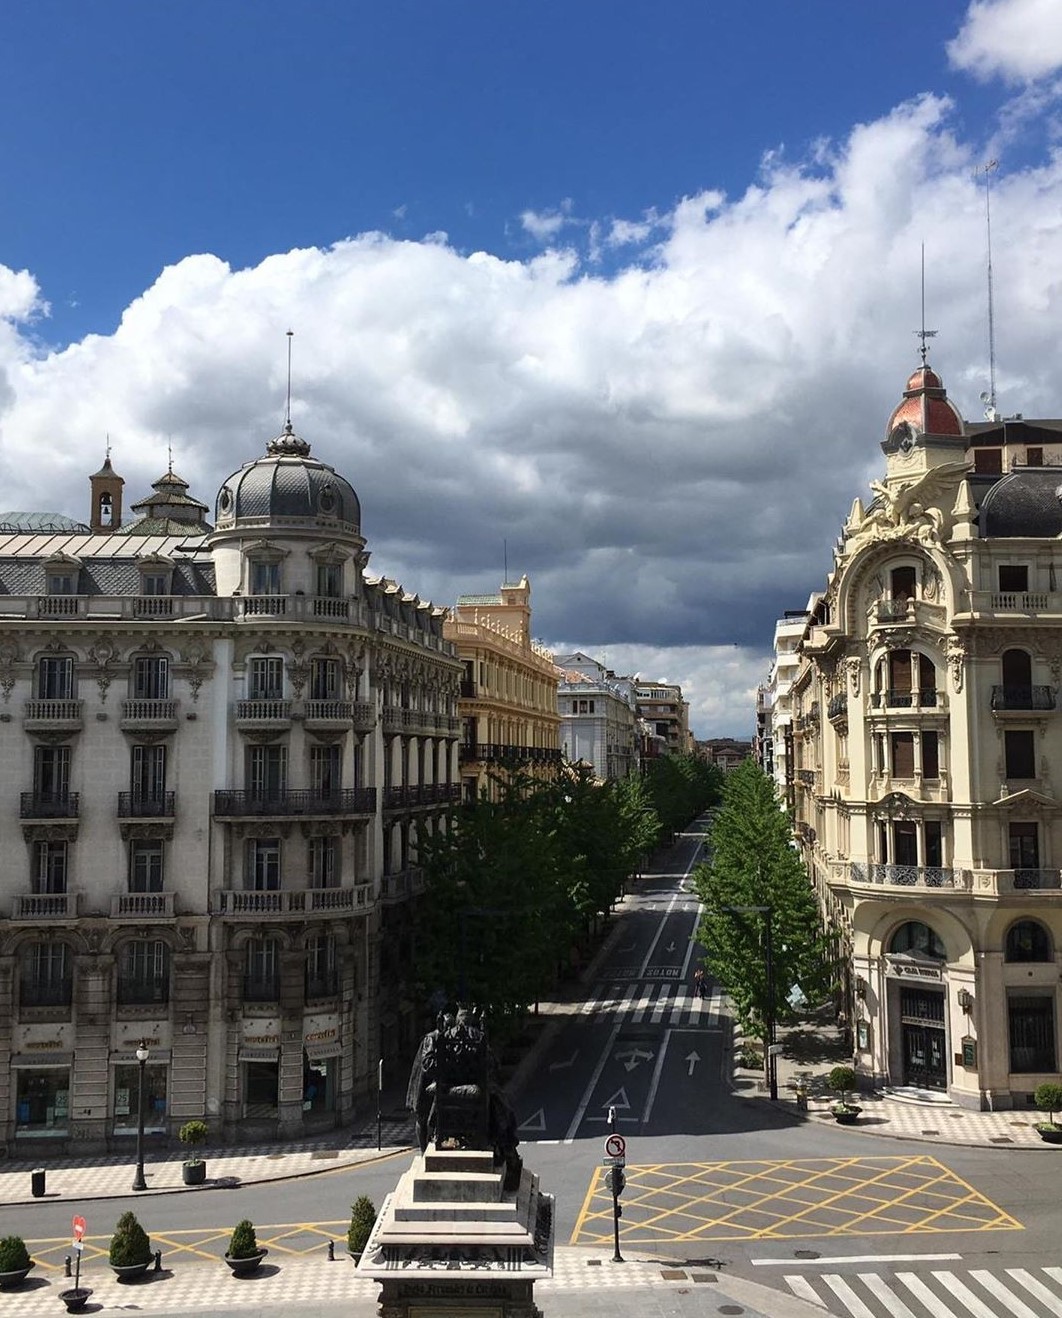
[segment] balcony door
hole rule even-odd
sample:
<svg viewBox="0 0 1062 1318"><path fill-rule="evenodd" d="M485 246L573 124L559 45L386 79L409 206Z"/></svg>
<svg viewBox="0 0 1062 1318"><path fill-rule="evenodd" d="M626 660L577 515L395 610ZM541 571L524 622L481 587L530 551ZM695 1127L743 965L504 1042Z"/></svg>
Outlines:
<svg viewBox="0 0 1062 1318"><path fill-rule="evenodd" d="M164 800L166 779L166 747L162 745L133 745L132 750L131 773L131 791L134 804L143 806L158 804Z"/></svg>
<svg viewBox="0 0 1062 1318"><path fill-rule="evenodd" d="M251 796L256 802L278 802L283 798L287 784L287 749L282 745L253 746L248 753L248 785Z"/></svg>

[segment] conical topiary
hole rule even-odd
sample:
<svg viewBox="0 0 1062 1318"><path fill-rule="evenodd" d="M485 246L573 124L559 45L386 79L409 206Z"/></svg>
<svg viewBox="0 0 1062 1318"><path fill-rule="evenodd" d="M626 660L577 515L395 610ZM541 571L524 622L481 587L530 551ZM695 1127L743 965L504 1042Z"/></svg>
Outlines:
<svg viewBox="0 0 1062 1318"><path fill-rule="evenodd" d="M348 1251L353 1255L360 1255L364 1250L376 1220L376 1210L372 1201L366 1196L361 1196L353 1203L347 1237Z"/></svg>
<svg viewBox="0 0 1062 1318"><path fill-rule="evenodd" d="M227 1256L234 1259L251 1258L258 1254L259 1250L257 1243L255 1229L251 1221L247 1219L243 1219L237 1224L232 1233Z"/></svg>
<svg viewBox="0 0 1062 1318"><path fill-rule="evenodd" d="M135 1216L130 1210L120 1216L110 1243L109 1260L112 1267L126 1267L142 1265L151 1262L152 1254L149 1237Z"/></svg>

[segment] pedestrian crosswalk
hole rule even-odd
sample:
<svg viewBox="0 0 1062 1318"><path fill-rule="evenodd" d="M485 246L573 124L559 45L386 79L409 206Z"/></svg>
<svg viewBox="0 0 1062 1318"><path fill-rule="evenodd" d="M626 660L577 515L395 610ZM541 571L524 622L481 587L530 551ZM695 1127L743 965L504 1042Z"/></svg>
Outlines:
<svg viewBox="0 0 1062 1318"><path fill-rule="evenodd" d="M602 981L595 985L581 1008L582 1014L591 1018L604 1017L630 1024L661 1025L668 1028L721 1028L722 998L718 985L711 985L704 997L698 996L690 985L663 980L649 981L617 981Z"/></svg>
<svg viewBox="0 0 1062 1318"><path fill-rule="evenodd" d="M816 1306L836 1318L1062 1318L1062 1267L1051 1266L1035 1269L1026 1268L912 1271L908 1270L785 1275L784 1280L792 1294Z"/></svg>

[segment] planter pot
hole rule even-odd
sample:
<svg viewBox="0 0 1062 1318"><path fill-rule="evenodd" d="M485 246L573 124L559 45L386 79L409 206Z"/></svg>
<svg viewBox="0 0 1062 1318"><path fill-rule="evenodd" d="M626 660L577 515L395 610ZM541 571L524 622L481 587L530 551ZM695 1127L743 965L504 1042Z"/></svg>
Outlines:
<svg viewBox="0 0 1062 1318"><path fill-rule="evenodd" d="M232 1271L233 1276L238 1277L247 1276L255 1272L268 1252L268 1248L262 1248L254 1255L241 1258L234 1258L227 1254L223 1256L226 1263Z"/></svg>
<svg viewBox="0 0 1062 1318"><path fill-rule="evenodd" d="M6 1291L15 1290L23 1284L30 1271L36 1264L31 1260L26 1268L5 1272L0 1272L0 1291Z"/></svg>
<svg viewBox="0 0 1062 1318"><path fill-rule="evenodd" d="M205 1183L207 1166L205 1160L200 1160L193 1162L189 1161L184 1163L182 1167L182 1178L185 1185L197 1185Z"/></svg>
<svg viewBox="0 0 1062 1318"><path fill-rule="evenodd" d="M837 1110L833 1110L833 1116L838 1124L852 1125L856 1123L861 1111L861 1107L848 1107L848 1108Z"/></svg>
<svg viewBox="0 0 1062 1318"><path fill-rule="evenodd" d="M1062 1127L1053 1129L1038 1126L1037 1129L1042 1141L1051 1144L1062 1144Z"/></svg>
<svg viewBox="0 0 1062 1318"><path fill-rule="evenodd" d="M153 1258L144 1262L130 1265L110 1265L119 1282L127 1282L135 1280L145 1275L153 1260Z"/></svg>
<svg viewBox="0 0 1062 1318"><path fill-rule="evenodd" d="M80 1287L59 1292L59 1296L69 1313L81 1312L93 1292L91 1288Z"/></svg>

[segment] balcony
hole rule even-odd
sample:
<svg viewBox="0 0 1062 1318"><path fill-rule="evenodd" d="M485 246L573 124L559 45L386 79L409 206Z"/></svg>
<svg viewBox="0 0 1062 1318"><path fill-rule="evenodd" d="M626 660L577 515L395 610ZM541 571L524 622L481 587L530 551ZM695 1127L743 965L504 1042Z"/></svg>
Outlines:
<svg viewBox="0 0 1062 1318"><path fill-rule="evenodd" d="M79 792L30 791L20 793L20 818L24 820L73 820L79 816Z"/></svg>
<svg viewBox="0 0 1062 1318"><path fill-rule="evenodd" d="M12 919L29 921L72 920L78 917L79 894L75 892L65 893L31 894L15 895L13 906Z"/></svg>
<svg viewBox="0 0 1062 1318"><path fill-rule="evenodd" d="M23 726L26 731L51 731L72 732L81 730L83 721L82 713L83 701L73 699L48 699L26 701L23 708Z"/></svg>
<svg viewBox="0 0 1062 1318"><path fill-rule="evenodd" d="M436 806L460 802L461 784L419 784L384 788L384 810L392 810L415 807Z"/></svg>
<svg viewBox="0 0 1062 1318"><path fill-rule="evenodd" d="M283 595L251 595L238 598L238 610L241 615L247 617L275 617L287 615L288 597Z"/></svg>
<svg viewBox="0 0 1062 1318"><path fill-rule="evenodd" d="M841 721L847 719L848 703L848 696L846 691L833 695L829 702L827 712L828 719L832 722Z"/></svg>
<svg viewBox="0 0 1062 1318"><path fill-rule="evenodd" d="M561 759L561 752L559 748L552 748L490 743L463 743L459 750L459 758L462 763L469 762L513 761L524 763L559 763Z"/></svg>
<svg viewBox="0 0 1062 1318"><path fill-rule="evenodd" d="M353 702L336 699L312 699L306 701L304 707L304 717L305 725L309 730L346 731L352 728Z"/></svg>
<svg viewBox="0 0 1062 1318"><path fill-rule="evenodd" d="M261 729L282 730L290 727L291 721L292 701L285 699L271 698L241 700L236 702L235 717L237 726L242 732Z"/></svg>
<svg viewBox="0 0 1062 1318"><path fill-rule="evenodd" d="M87 611L87 599L83 596L56 594L36 597L36 615L42 618L75 617Z"/></svg>
<svg viewBox="0 0 1062 1318"><path fill-rule="evenodd" d="M878 601L875 609L876 617L879 622L887 622L906 621L913 613L911 602L906 597L896 599L882 599Z"/></svg>
<svg viewBox="0 0 1062 1318"><path fill-rule="evenodd" d="M350 914L372 905L372 885L367 883L350 887L260 890L235 889L218 891L217 914L224 916L242 918L259 918L288 917L292 915L321 913Z"/></svg>
<svg viewBox="0 0 1062 1318"><path fill-rule="evenodd" d="M125 700L121 702L120 728L124 731L174 731L177 726L178 702L174 699L135 698Z"/></svg>
<svg viewBox="0 0 1062 1318"><path fill-rule="evenodd" d="M970 594L970 611L975 614L1058 614L1062 609L1062 593L1052 592L1004 592L974 591Z"/></svg>
<svg viewBox="0 0 1062 1318"><path fill-rule="evenodd" d="M118 793L118 817L124 819L147 818L172 818L175 814L175 792L169 791L154 793L122 792Z"/></svg>
<svg viewBox="0 0 1062 1318"><path fill-rule="evenodd" d="M930 688L920 691L907 691L892 689L870 693L870 705L875 708L936 708L942 701L936 688Z"/></svg>
<svg viewBox="0 0 1062 1318"><path fill-rule="evenodd" d="M962 872L951 868L883 863L871 863L851 862L850 875L853 882L905 887L948 889L965 889L967 885Z"/></svg>
<svg viewBox="0 0 1062 1318"><path fill-rule="evenodd" d="M382 877L380 895L382 903L389 905L404 901L424 890L424 871L419 867L412 867Z"/></svg>
<svg viewBox="0 0 1062 1318"><path fill-rule="evenodd" d="M376 721L375 706L369 702L353 702L351 709L351 718L353 730L360 733L373 731Z"/></svg>
<svg viewBox="0 0 1062 1318"><path fill-rule="evenodd" d="M175 611L175 602L173 596L163 595L141 595L133 598L133 616L139 618L171 618Z"/></svg>
<svg viewBox="0 0 1062 1318"><path fill-rule="evenodd" d="M219 818L280 817L331 817L343 815L373 815L376 808L376 790L372 788L354 788L323 791L310 789L290 790L283 789L271 792L217 790L214 794L214 815Z"/></svg>
<svg viewBox="0 0 1062 1318"><path fill-rule="evenodd" d="M1062 872L1058 869L1034 868L1010 870L1010 885L1014 891L1043 890L1057 890L1062 888Z"/></svg>
<svg viewBox="0 0 1062 1318"><path fill-rule="evenodd" d="M111 919L156 920L173 918L175 914L174 892L123 892L112 897L111 906Z"/></svg>
<svg viewBox="0 0 1062 1318"><path fill-rule="evenodd" d="M1049 686L992 686L991 708L994 712L1005 711L1048 711L1056 709L1055 691Z"/></svg>

